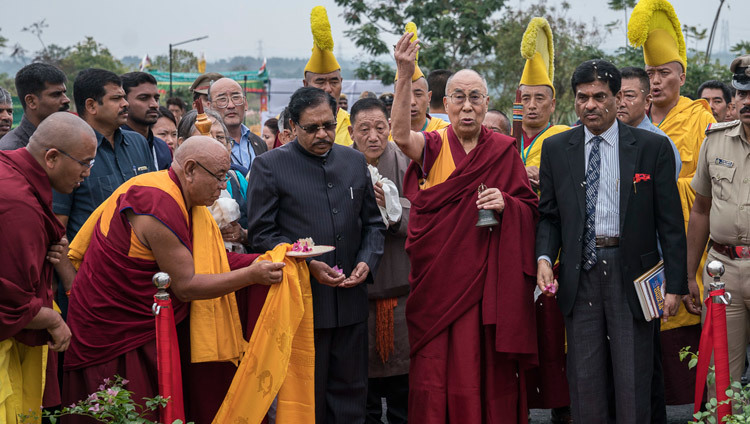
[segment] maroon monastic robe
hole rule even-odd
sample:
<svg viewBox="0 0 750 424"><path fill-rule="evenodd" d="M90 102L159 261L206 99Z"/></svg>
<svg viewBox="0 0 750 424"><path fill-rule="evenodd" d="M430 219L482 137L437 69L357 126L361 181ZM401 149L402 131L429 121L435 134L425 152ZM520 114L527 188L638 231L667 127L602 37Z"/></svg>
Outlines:
<svg viewBox="0 0 750 424"><path fill-rule="evenodd" d="M47 174L26 149L22 149L0 152L0 245L0 340L11 338L29 346L41 346L51 339L47 330L24 330L25 326L37 315L42 307L53 308L53 297L51 286L53 266L45 258L51 244L60 240L65 233L65 229L52 211L52 191ZM57 353L50 351L44 397L45 406L60 405L60 395L57 374Z"/></svg>
<svg viewBox="0 0 750 424"><path fill-rule="evenodd" d="M533 301L535 282L534 235L537 212L537 197L531 189L525 170L511 139L482 128L478 145L466 156L450 126L448 137L456 168L445 182L424 190L419 190L420 167L413 162L405 178L404 189L412 204L406 248L411 260L410 293L406 309L411 349L409 421L423 423L496 423L527 422L523 370L537 364L537 342ZM506 207L493 230L477 227L477 188L481 183L501 190ZM435 133L426 133L425 164L437 156Z"/></svg>
<svg viewBox="0 0 750 424"><path fill-rule="evenodd" d="M97 225L71 291L68 321L75 338L65 356L65 374L63 400L65 405L78 401L96 390L103 380L117 374L130 381L126 388L134 393L133 398L140 402L143 397L155 397L158 393L158 382L155 339L155 320L151 308L156 289L150 279L161 269L154 260L144 259L137 242L132 237L130 224L124 212L130 208L134 213L152 215L171 230L186 247L192 251L191 218L186 220L180 207L170 195L156 187L134 186L120 196L116 209L117 215L111 222L108 233L105 237ZM172 301L180 346L183 378L186 418L197 423L211 422L231 383L236 367L230 363L190 363L188 304L172 296ZM240 291L246 305L240 309L248 339L265 298L267 287L247 288ZM235 269L249 265L258 255L243 255L227 253L230 268ZM80 417L66 417L66 423L92 422ZM179 180L170 168L170 178L179 186ZM251 303L249 297L263 297Z"/></svg>

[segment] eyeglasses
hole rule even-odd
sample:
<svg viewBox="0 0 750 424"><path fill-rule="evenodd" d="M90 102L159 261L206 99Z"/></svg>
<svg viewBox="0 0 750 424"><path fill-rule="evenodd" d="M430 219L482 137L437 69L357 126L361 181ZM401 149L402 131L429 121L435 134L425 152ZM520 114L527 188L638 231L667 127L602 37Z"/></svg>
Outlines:
<svg viewBox="0 0 750 424"><path fill-rule="evenodd" d="M241 106L245 103L245 98L243 94L236 93L231 95L229 99L225 96L218 97L211 101L212 105L218 108L222 109L228 107L229 102L230 98L232 102L235 106Z"/></svg>
<svg viewBox="0 0 750 424"><path fill-rule="evenodd" d="M225 183L229 180L229 176L230 175L226 174L222 177L219 177L209 170L199 162L195 161L196 164L213 177L221 184Z"/></svg>
<svg viewBox="0 0 750 424"><path fill-rule="evenodd" d="M64 151L64 150L57 148L49 148L45 151L55 150L61 153L69 158L73 160L82 166L89 169L93 167L96 159L92 159L88 162L78 159Z"/></svg>
<svg viewBox="0 0 750 424"><path fill-rule="evenodd" d="M448 97L454 105L463 105L467 98L466 94L458 92L446 97ZM483 94L479 93L470 93L468 97L469 102L474 105L481 105L487 96Z"/></svg>
<svg viewBox="0 0 750 424"><path fill-rule="evenodd" d="M317 132L321 129L327 132L335 131L337 125L337 121L330 121L320 125L316 124L304 125L297 123L300 128L309 134L313 134Z"/></svg>

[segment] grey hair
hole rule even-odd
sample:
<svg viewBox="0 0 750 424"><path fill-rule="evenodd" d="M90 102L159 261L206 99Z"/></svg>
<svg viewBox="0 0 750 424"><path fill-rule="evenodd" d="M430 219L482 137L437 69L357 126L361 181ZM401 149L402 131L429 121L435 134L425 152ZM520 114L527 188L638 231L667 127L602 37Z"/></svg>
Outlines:
<svg viewBox="0 0 750 424"><path fill-rule="evenodd" d="M185 114L180 121L178 128L178 136L185 140L191 136L193 131L195 128L195 124L198 112L194 109ZM212 109L205 110L205 114L216 119L215 120L220 123L224 132L228 139L230 139L228 131L220 114Z"/></svg>
<svg viewBox="0 0 750 424"><path fill-rule="evenodd" d="M447 88L451 83L455 76L456 76L461 73L466 71L470 72L474 74L480 78L483 84L485 90L485 94L489 94L488 88L488 84L485 78L480 74L476 71L472 69L467 68L458 71L449 77L446 82L446 96L448 95Z"/></svg>
<svg viewBox="0 0 750 424"><path fill-rule="evenodd" d="M12 97L10 93L4 88L0 87L0 104L7 104L12 105Z"/></svg>

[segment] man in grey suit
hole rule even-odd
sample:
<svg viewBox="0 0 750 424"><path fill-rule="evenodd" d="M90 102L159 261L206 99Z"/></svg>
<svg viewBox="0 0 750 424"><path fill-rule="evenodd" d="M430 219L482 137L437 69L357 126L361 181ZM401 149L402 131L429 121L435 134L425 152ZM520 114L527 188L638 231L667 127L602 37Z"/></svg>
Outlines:
<svg viewBox="0 0 750 424"><path fill-rule="evenodd" d="M312 237L317 245L334 245L337 250L308 260L312 286L315 330L315 375L316 423L364 423L367 388L368 343L367 336L368 303L367 290L363 282L371 283L383 252L385 228L376 201L365 157L355 149L334 144L336 125L336 101L328 94L318 88L306 87L296 91L290 100L289 109L296 139L253 160L248 190L248 238L252 251L266 251L283 242L291 243L300 238ZM335 271L332 266L340 268L344 273Z"/></svg>
<svg viewBox="0 0 750 424"><path fill-rule="evenodd" d="M622 99L620 72L609 61L593 60L580 64L571 77L576 111L583 125L547 139L542 149L540 172L540 219L537 227L538 287L549 296L558 293L558 303L564 316L568 345L567 369L574 422L591 423L651 423L651 395L663 390L663 385L651 385L658 339L654 337L656 320L646 322L632 281L658 263L657 234L662 247L666 280L663 320L676 314L681 295L687 294L686 273L686 242L680 201L675 180L674 156L667 138L644 130L629 127L616 120L617 106ZM551 259L559 255L560 262L559 287L553 276Z"/></svg>

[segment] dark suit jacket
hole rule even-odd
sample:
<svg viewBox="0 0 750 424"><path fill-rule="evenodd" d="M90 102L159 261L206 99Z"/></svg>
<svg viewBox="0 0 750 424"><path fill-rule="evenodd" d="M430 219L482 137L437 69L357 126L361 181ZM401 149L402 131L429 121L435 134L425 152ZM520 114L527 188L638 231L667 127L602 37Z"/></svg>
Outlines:
<svg viewBox="0 0 750 424"><path fill-rule="evenodd" d="M334 245L337 250L315 258L331 266L338 265L348 276L359 262L366 262L370 269L366 282L371 283L383 252L385 226L376 203L371 180L364 156L354 149L334 144L326 157L319 157L308 152L296 140L257 157L253 162L248 185L248 239L252 252L264 252L283 242L292 243L300 238L311 237L317 245ZM365 284L346 289L324 286L311 278L313 298L315 328L331 328L345 326L366 321L368 316L367 289Z"/></svg>
<svg viewBox="0 0 750 424"><path fill-rule="evenodd" d="M255 153L256 157L263 153L268 151L267 145L263 139L254 133L250 131L248 139Z"/></svg>
<svg viewBox="0 0 750 424"><path fill-rule="evenodd" d="M620 247L622 280L627 286L627 299L634 316L643 319L643 314L632 282L661 259L657 250L657 229L664 256L667 293L687 294L686 269L686 241L680 200L674 177L675 173L674 156L667 138L647 131L630 127L618 121L620 174ZM564 315L571 314L576 296L582 265L582 245L585 217L585 154L583 125L549 138L543 143L540 170L541 195L539 204L540 218L537 228L536 256L546 255L554 259L560 254L560 263L558 303ZM650 180L634 183L635 173L650 175Z"/></svg>

